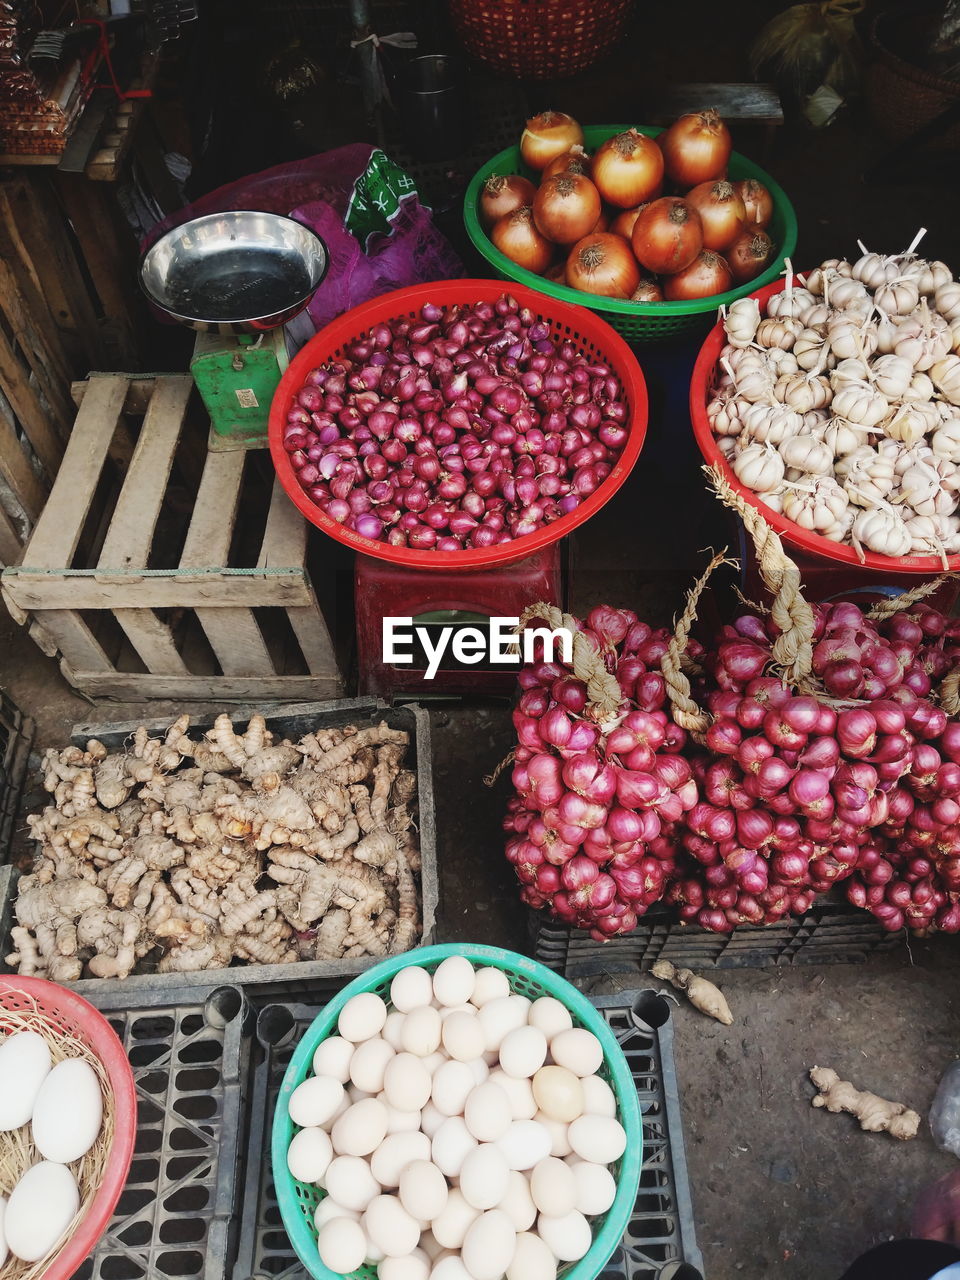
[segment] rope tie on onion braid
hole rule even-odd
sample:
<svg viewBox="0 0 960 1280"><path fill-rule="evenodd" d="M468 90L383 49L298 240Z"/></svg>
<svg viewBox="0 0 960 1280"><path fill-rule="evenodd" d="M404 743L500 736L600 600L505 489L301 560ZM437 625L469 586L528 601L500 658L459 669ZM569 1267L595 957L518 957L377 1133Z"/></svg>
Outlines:
<svg viewBox="0 0 960 1280"><path fill-rule="evenodd" d="M912 589L883 600L874 605L867 614L868 618L874 621L884 621L910 608L920 600L938 591L947 581L956 576L952 573L945 573L929 581L921 583Z"/></svg>
<svg viewBox="0 0 960 1280"><path fill-rule="evenodd" d="M661 660L661 667L672 709L673 718L697 743L703 744L705 733L711 722L711 717L704 712L692 697L690 683L683 669L683 658L692 624L696 620L699 598L714 571L722 564L736 565L736 561L727 560L725 549L713 556L706 569L687 594L687 602L683 613L675 625L674 633Z"/></svg>
<svg viewBox="0 0 960 1280"><path fill-rule="evenodd" d="M555 606L541 602L526 607L521 614L517 630L518 634L536 620L547 622L553 630L566 629L572 637L572 666L575 677L587 686L588 699L585 716L601 724L616 717L623 696L618 680L606 667L602 657L582 632L576 619Z"/></svg>

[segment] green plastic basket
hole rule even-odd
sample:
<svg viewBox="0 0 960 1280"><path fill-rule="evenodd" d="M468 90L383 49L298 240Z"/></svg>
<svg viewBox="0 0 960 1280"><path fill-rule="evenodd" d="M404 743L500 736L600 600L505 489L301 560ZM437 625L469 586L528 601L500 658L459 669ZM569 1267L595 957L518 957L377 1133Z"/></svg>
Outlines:
<svg viewBox="0 0 960 1280"><path fill-rule="evenodd" d="M755 178L770 190L775 209L768 233L779 248L779 256L762 275L725 293L687 302L665 303L637 303L589 295L549 281L513 263L491 243L477 217L480 188L489 175L519 173L536 180L536 176L523 163L518 145L498 153L474 175L465 194L464 215L467 232L474 246L500 277L512 280L557 299L589 308L606 320L617 332L630 341L648 343L673 339L703 329L718 307L750 294L779 277L785 259L795 253L798 229L795 212L783 189L761 168L735 151L730 158L728 170L731 180ZM631 127L622 124L584 127L585 147L592 153L604 140ZM639 132L655 138L663 129L636 125Z"/></svg>
<svg viewBox="0 0 960 1280"><path fill-rule="evenodd" d="M409 966L421 966L431 972L448 956L462 955L476 965L497 967L507 974L513 991L533 999L549 994L568 1007L575 1024L588 1029L600 1040L605 1055L600 1074L611 1085L617 1101L618 1115L627 1135L626 1151L613 1170L617 1181L616 1199L607 1213L592 1219L594 1239L585 1257L561 1270L562 1280L596 1280L622 1238L634 1207L642 1162L642 1121L636 1090L625 1056L613 1033L588 1000L563 978L530 958L496 947L462 943L422 948L385 960L358 976L324 1007L303 1036L287 1068L276 1105L272 1134L272 1171L283 1224L300 1261L315 1280L339 1280L319 1259L313 1215L324 1193L315 1186L294 1179L287 1168L286 1153L297 1128L289 1118L288 1101L294 1089L308 1077L317 1046L335 1032L340 1010L354 994L372 991L389 1000L389 986L395 974ZM350 1274L358 1280L376 1280L376 1267L366 1265Z"/></svg>

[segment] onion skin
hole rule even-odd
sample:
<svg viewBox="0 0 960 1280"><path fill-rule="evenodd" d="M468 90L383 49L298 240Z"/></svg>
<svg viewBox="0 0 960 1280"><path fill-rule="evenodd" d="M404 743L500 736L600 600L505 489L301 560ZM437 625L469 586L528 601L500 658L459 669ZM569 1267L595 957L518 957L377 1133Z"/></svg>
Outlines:
<svg viewBox="0 0 960 1280"><path fill-rule="evenodd" d="M773 199L767 188L756 179L748 178L736 182L734 186L745 208L745 224L751 229L763 230L768 227L773 215Z"/></svg>
<svg viewBox="0 0 960 1280"><path fill-rule="evenodd" d="M701 183L686 194L685 200L699 213L701 219L703 245L705 249L722 252L729 248L742 232L746 214L743 202L733 186L725 181Z"/></svg>
<svg viewBox="0 0 960 1280"><path fill-rule="evenodd" d="M566 172L579 174L590 178L592 170L592 161L581 145L577 144L570 150L550 161L543 171L541 181L557 174Z"/></svg>
<svg viewBox="0 0 960 1280"><path fill-rule="evenodd" d="M542 172L552 160L569 152L574 145L583 145L583 133L579 123L566 113L547 110L528 119L520 140L521 156L530 169Z"/></svg>
<svg viewBox="0 0 960 1280"><path fill-rule="evenodd" d="M572 245L590 233L601 215L601 202L598 190L589 179L580 174L562 173L545 180L537 191L532 207L534 221L541 234L556 245Z"/></svg>
<svg viewBox="0 0 960 1280"><path fill-rule="evenodd" d="M664 156L666 177L686 191L702 183L724 178L732 149L732 139L728 129L716 111L712 109L698 113L693 113L682 116L657 138Z"/></svg>
<svg viewBox="0 0 960 1280"><path fill-rule="evenodd" d="M702 248L702 230L699 214L678 197L663 197L648 204L637 217L631 237L632 248L640 265L658 275L666 275L683 271L695 261Z"/></svg>
<svg viewBox="0 0 960 1280"><path fill-rule="evenodd" d="M549 267L554 255L554 246L538 229L535 223L531 206L525 205L502 218L491 229L490 240L507 257L518 265L537 274L542 274Z"/></svg>
<svg viewBox="0 0 960 1280"><path fill-rule="evenodd" d="M657 281L651 278L641 280L631 296L632 301L644 303L655 303L664 301L663 292Z"/></svg>
<svg viewBox="0 0 960 1280"><path fill-rule="evenodd" d="M733 287L733 278L730 269L724 259L711 251L704 250L685 270L666 278L664 282L664 294L667 301L683 301L724 293Z"/></svg>
<svg viewBox="0 0 960 1280"><path fill-rule="evenodd" d="M570 287L589 293L628 300L640 283L640 272L628 243L622 237L608 233L594 233L576 242L566 262L566 282Z"/></svg>
<svg viewBox="0 0 960 1280"><path fill-rule="evenodd" d="M485 182L481 190L478 208L481 224L488 230L502 217L525 205L531 204L537 190L529 180L519 175L504 175L492 174Z"/></svg>
<svg viewBox="0 0 960 1280"><path fill-rule="evenodd" d="M609 228L612 233L619 235L630 241L634 224L640 213L646 207L646 203L618 212L611 222Z"/></svg>
<svg viewBox="0 0 960 1280"><path fill-rule="evenodd" d="M774 259L775 251L772 241L765 231L755 231L751 229L741 233L726 252L726 259L734 281L738 284L746 283L754 279L764 271Z"/></svg>
<svg viewBox="0 0 960 1280"><path fill-rule="evenodd" d="M649 138L633 128L604 141L598 149L593 159L593 179L604 200L620 209L631 209L658 196L662 186L664 171L664 159L659 147Z"/></svg>

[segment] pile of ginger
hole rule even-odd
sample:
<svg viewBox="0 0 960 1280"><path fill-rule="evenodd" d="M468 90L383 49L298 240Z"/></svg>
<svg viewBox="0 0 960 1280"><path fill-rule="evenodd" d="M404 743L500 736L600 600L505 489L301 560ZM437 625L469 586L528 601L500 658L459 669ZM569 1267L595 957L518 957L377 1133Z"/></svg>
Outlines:
<svg viewBox="0 0 960 1280"><path fill-rule="evenodd" d="M120 751L111 752L98 740L43 755L44 785L54 802L27 822L40 848L32 873L20 878L11 938L16 949L6 960L22 973L67 983L81 977L124 978L158 948L160 972L191 972L228 966L234 960L266 964L405 952L417 943L420 916L415 875L420 863L411 809L416 791L416 775L402 767L409 734L381 724L317 730L295 743L274 740L262 716L254 715L241 735L224 713L198 741L188 735L189 717L184 714L159 738L140 726Z"/></svg>

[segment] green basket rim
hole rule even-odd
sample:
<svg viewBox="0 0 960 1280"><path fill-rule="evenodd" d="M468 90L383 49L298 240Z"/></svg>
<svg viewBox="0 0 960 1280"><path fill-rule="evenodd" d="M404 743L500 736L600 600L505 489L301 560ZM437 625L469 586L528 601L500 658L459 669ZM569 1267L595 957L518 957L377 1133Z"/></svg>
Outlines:
<svg viewBox="0 0 960 1280"><path fill-rule="evenodd" d="M480 944L458 943L423 947L386 959L360 974L326 1004L303 1035L286 1069L274 1112L271 1143L272 1172L283 1225L301 1263L315 1280L344 1280L320 1262L312 1223L308 1225L296 1196L295 1185L308 1189L308 1184L297 1183L287 1168L286 1153L295 1129L286 1104L295 1087L305 1079L318 1044L333 1032L341 1009L352 996L371 989L405 968L418 965L432 971L448 956L458 955L487 966L521 971L564 1004L579 1023L598 1037L602 1045L627 1143L617 1180L616 1196L584 1257L560 1273L562 1280L595 1280L622 1238L634 1209L642 1164L643 1130L635 1083L619 1042L597 1010L572 984L537 961L507 949ZM363 1277L360 1269L350 1275Z"/></svg>
<svg viewBox="0 0 960 1280"><path fill-rule="evenodd" d="M684 302L640 303L585 294L566 285L556 284L515 264L494 246L480 225L476 210L482 184L492 172L531 174L521 160L519 145L502 150L476 172L468 185L464 199L464 217L467 233L474 247L501 275L557 299L589 308L603 315L638 319L680 317L706 314L752 293L779 277L786 259L795 253L798 234L796 214L784 190L764 169L736 151L731 153L730 166L736 179L754 177L769 189L774 203L774 222L782 218L783 226L779 253L775 261L758 277L722 294ZM594 125L583 128L585 145L592 149L608 138L632 127L649 137L655 137L664 131L660 126Z"/></svg>

